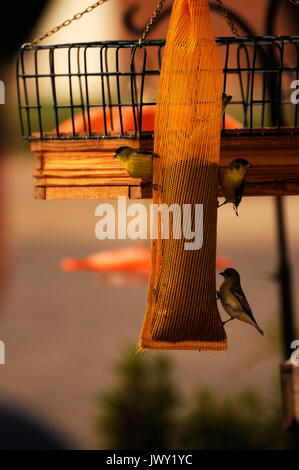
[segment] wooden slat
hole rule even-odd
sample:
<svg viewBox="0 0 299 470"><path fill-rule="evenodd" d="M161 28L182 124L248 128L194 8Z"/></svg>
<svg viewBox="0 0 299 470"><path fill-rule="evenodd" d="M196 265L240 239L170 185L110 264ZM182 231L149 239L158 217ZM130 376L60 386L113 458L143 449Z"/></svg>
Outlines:
<svg viewBox="0 0 299 470"><path fill-rule="evenodd" d="M101 165L101 161L99 157L98 162L98 167L90 169L84 168L86 169L47 169L45 164L43 168L34 171L33 176L36 178L42 177L65 178L99 178L117 178L122 179L129 184L137 184L138 179L130 177L123 166L119 168L99 168ZM279 165L266 167L254 166L248 170L246 178L248 183L265 182L271 182L298 181L299 171L299 166L295 165ZM227 167L221 163L221 172Z"/></svg>
<svg viewBox="0 0 299 470"><path fill-rule="evenodd" d="M142 198L151 198L152 194L150 185L145 185L141 180L130 177L119 160L112 157L117 147L127 145L140 149L153 150L152 132L148 137L140 140L124 139L74 140L59 140L33 141L31 147L36 153L37 160L34 174L36 191L35 196L42 199L67 198L82 199L83 195L87 198L93 198L101 193L101 199L112 198L117 198L116 187L122 188L121 196L125 190L129 198L135 199ZM246 135L244 130L235 130L226 134L221 141L220 172L235 158L245 158L252 164L247 174L244 195L251 196L272 195L299 195L299 135L287 136L269 136L270 130L261 130L259 135L252 137ZM38 187L50 189L37 191ZM99 192L89 188L98 188ZM71 188L68 195L67 188Z"/></svg>
<svg viewBox="0 0 299 470"><path fill-rule="evenodd" d="M130 186L130 198L133 199L140 199L142 198L147 199L151 199L152 197L152 190L151 185L147 185L139 186L141 185L137 186Z"/></svg>
<svg viewBox="0 0 299 470"><path fill-rule="evenodd" d="M44 187L36 187L35 190L35 194L34 192L35 198L36 199L47 199L46 194L46 188Z"/></svg>
<svg viewBox="0 0 299 470"><path fill-rule="evenodd" d="M280 196L295 195L299 195L299 182L286 182L284 183L268 183L246 184L244 190L244 196ZM220 188L217 195L221 196L222 194Z"/></svg>
<svg viewBox="0 0 299 470"><path fill-rule="evenodd" d="M124 196L131 199L152 199L152 191L151 186L146 185L142 186L128 186L124 185L120 186L109 186L80 186L49 186L45 187L39 186L35 186L35 198L38 199L117 199L118 196ZM265 184L263 185L248 185L245 189L245 196L272 196L274 190L272 185ZM290 183L290 184L283 183L278 186L275 186L275 194L280 195L299 195L299 184ZM218 194L219 198L221 195L221 189L219 189Z"/></svg>
<svg viewBox="0 0 299 470"><path fill-rule="evenodd" d="M39 187L35 188L35 198L38 199L56 200L81 199L85 200L92 199L102 200L103 199L117 199L118 196L123 196L129 199L129 188L126 186L105 186L103 187ZM45 192L41 195L41 190Z"/></svg>
<svg viewBox="0 0 299 470"><path fill-rule="evenodd" d="M101 186L124 186L129 187L132 183L132 185L136 185L140 180L131 178L127 180L119 178L109 177L95 178L97 177L84 177L82 176L78 178L44 177L38 177L33 185L38 186L48 187L55 186L68 187L72 186L76 187Z"/></svg>
<svg viewBox="0 0 299 470"><path fill-rule="evenodd" d="M62 140L53 139L49 140L35 140L31 141L31 150L34 152L40 151L45 152L43 151L73 152L84 152L88 151L93 152L103 151L107 153L113 151L118 147L128 145L134 148L138 148L146 150L151 150L153 146L152 132L148 132L148 137L144 137L141 139L89 139L82 140L78 139Z"/></svg>
<svg viewBox="0 0 299 470"><path fill-rule="evenodd" d="M296 183L278 183L274 185L272 183L258 184L246 184L244 191L244 196L273 196L274 191L276 195L299 195L299 182ZM130 186L130 198L133 199L147 198L148 199L152 198L152 189L150 185L144 185L142 186ZM222 197L222 192L219 186L218 193L218 197Z"/></svg>

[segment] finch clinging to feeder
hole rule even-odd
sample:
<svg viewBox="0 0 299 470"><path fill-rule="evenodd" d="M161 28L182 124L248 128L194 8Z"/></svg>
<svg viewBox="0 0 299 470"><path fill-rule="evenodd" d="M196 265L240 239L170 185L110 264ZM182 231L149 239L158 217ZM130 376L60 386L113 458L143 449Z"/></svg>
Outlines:
<svg viewBox="0 0 299 470"><path fill-rule="evenodd" d="M239 158L232 161L229 166L225 170L223 174L220 179L220 183L224 197L225 197L225 202L217 206L220 207L228 203L232 203L237 216L238 216L238 207L242 199L245 181L245 176L247 171L250 166L249 162L246 159Z"/></svg>
<svg viewBox="0 0 299 470"><path fill-rule="evenodd" d="M117 158L123 162L125 168L129 175L135 178L140 178L145 181L152 182L153 178L153 157L158 157L158 155L152 152L143 150L137 150L128 146L122 146L117 149L115 154L113 158Z"/></svg>
<svg viewBox="0 0 299 470"><path fill-rule="evenodd" d="M122 146L117 149L114 155L114 158L117 158L123 162L125 168L129 175L136 178L140 178L147 182L152 182L153 178L153 157L158 157L158 155L152 152L143 150L137 150L128 146ZM223 92L222 99L222 108L223 114L226 107L233 97L224 93Z"/></svg>
<svg viewBox="0 0 299 470"><path fill-rule="evenodd" d="M228 268L219 274L225 278L218 292L217 290L217 295L220 300L223 307L226 312L231 318L222 324L224 324L236 318L255 327L260 334L264 335L263 330L258 325L254 317L248 302L240 284L240 275L234 268Z"/></svg>

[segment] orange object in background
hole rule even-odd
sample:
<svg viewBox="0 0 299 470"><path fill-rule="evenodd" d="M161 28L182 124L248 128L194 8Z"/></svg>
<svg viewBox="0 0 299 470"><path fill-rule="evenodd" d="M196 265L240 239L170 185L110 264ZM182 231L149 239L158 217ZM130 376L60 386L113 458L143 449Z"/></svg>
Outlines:
<svg viewBox="0 0 299 470"><path fill-rule="evenodd" d="M61 268L65 271L72 271L85 270L101 272L131 272L144 274L148 274L150 270L150 249L142 247L129 247L125 248L122 248L97 252L82 259L74 258L64 258L61 262Z"/></svg>
<svg viewBox="0 0 299 470"><path fill-rule="evenodd" d="M123 106L121 109L123 129L121 127L120 113L119 108L114 106L111 111L107 106L105 113L106 121L106 129L108 133L113 132L119 133L126 132L133 130L138 126L138 117L135 109L136 125L135 123L133 109L131 106ZM89 115L91 132L97 132L101 133L105 132L105 124L103 108L90 108ZM153 132L154 126L156 107L155 105L149 105L142 108L142 130L145 131ZM84 119L82 113L77 113L74 117L74 125L75 133L89 132L88 112L84 112ZM242 123L227 114L225 116L225 129L232 129L243 128ZM59 131L62 133L68 133L73 131L72 119L68 119L59 125ZM111 122L111 116L112 118L112 125Z"/></svg>
<svg viewBox="0 0 299 470"><path fill-rule="evenodd" d="M135 287L147 285L150 271L150 262L151 252L150 248L142 247L127 247L115 249L99 251L84 258L63 258L61 261L61 269L68 272L83 271L91 271L100 274L99 280L103 283L111 286L120 287ZM223 270L232 265L230 258L225 257L217 257L216 262L216 269Z"/></svg>
<svg viewBox="0 0 299 470"><path fill-rule="evenodd" d="M89 111L90 126L91 132L98 132L100 133L105 132L105 117L106 119L106 129L108 133L115 131L116 132L127 132L135 129L138 124L138 114L135 107L135 111L136 125L135 123L133 107L131 106L122 106L120 111L118 106L113 106L110 111L109 107L105 107L105 116L103 108L91 108ZM147 106L143 106L142 111L142 127L143 131L153 131L154 127L155 113L155 105L149 105ZM75 133L89 132L88 112L84 112L84 119L82 113L77 113L74 117L74 123ZM70 118L59 125L59 132L64 133L73 132L72 118ZM121 114L122 118L123 130L121 127L120 112Z"/></svg>
<svg viewBox="0 0 299 470"><path fill-rule="evenodd" d="M103 284L114 287L144 287L147 285L150 268L150 249L145 247L128 247L101 251L90 255L84 258L65 258L61 260L61 269L68 272L81 271L92 271L96 273L99 281Z"/></svg>
<svg viewBox="0 0 299 470"><path fill-rule="evenodd" d="M225 114L225 129L239 129L243 128L243 126L238 120L231 116L227 114Z"/></svg>

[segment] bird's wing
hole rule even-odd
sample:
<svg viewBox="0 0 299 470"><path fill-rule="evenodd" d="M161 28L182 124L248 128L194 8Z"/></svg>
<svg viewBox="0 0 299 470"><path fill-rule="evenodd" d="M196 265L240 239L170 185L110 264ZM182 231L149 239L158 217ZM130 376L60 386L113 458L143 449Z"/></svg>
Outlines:
<svg viewBox="0 0 299 470"><path fill-rule="evenodd" d="M153 152L145 150L135 150L135 153L139 155L148 155L155 156L158 155L153 153Z"/></svg>
<svg viewBox="0 0 299 470"><path fill-rule="evenodd" d="M242 199L243 195L245 180L244 178L241 183L237 189L236 190L236 195L235 206L237 209Z"/></svg>
<svg viewBox="0 0 299 470"><path fill-rule="evenodd" d="M153 160L151 152L145 152L137 151L132 154L130 159L128 160L126 168L127 171L131 176L143 179L145 181L151 182L153 177Z"/></svg>
<svg viewBox="0 0 299 470"><path fill-rule="evenodd" d="M230 286L230 290L233 295L237 298L241 305L244 310L249 317L256 323L252 311L244 293L240 285L236 284L234 284Z"/></svg>
<svg viewBox="0 0 299 470"><path fill-rule="evenodd" d="M148 156L159 158L159 155L156 153L150 151L144 150L135 150L136 155L137 154L144 155L150 155Z"/></svg>

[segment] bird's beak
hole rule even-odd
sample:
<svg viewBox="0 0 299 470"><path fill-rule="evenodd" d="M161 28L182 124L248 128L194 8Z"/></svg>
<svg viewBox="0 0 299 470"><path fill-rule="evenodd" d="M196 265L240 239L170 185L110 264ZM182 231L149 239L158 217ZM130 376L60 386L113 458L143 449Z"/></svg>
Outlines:
<svg viewBox="0 0 299 470"><path fill-rule="evenodd" d="M248 168L252 167L251 166L248 162L247 167Z"/></svg>
<svg viewBox="0 0 299 470"><path fill-rule="evenodd" d="M224 272L220 272L219 275L224 276Z"/></svg>
<svg viewBox="0 0 299 470"><path fill-rule="evenodd" d="M117 154L115 153L113 156L114 159L117 158Z"/></svg>

